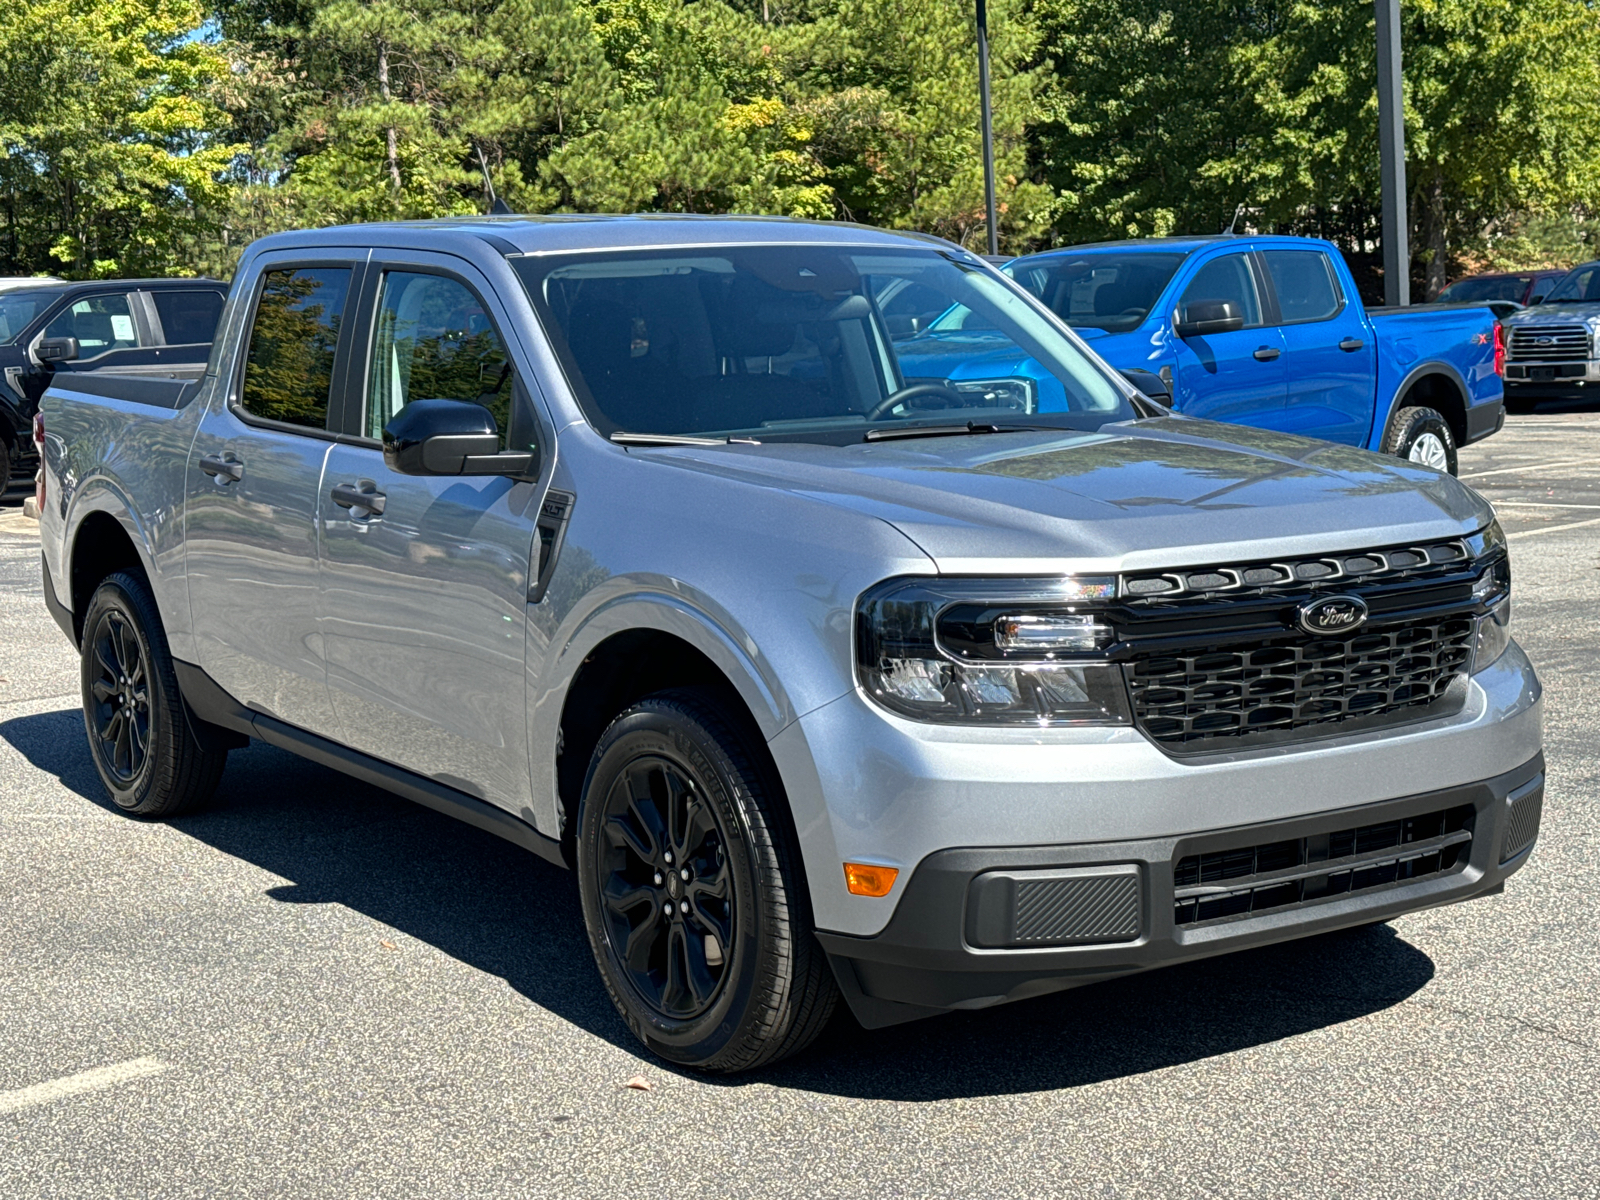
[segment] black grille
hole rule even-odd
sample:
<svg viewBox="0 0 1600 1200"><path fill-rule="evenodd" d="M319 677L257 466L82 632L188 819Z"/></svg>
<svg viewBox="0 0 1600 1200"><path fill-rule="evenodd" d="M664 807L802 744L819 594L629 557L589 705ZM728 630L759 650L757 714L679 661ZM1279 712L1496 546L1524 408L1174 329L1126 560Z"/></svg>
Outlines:
<svg viewBox="0 0 1600 1200"><path fill-rule="evenodd" d="M1123 577L1120 591L1132 603L1165 606L1170 602L1225 593L1241 595L1266 595L1307 585L1348 587L1351 583L1379 584L1397 580L1410 581L1451 573L1470 559L1467 547L1459 540L1344 554L1224 565L1152 574L1133 574Z"/></svg>
<svg viewBox="0 0 1600 1200"><path fill-rule="evenodd" d="M1137 726L1171 751L1202 751L1237 746L1241 740L1286 740L1304 731L1332 734L1340 730L1325 727L1359 718L1388 718L1444 701L1452 684L1468 667L1473 626L1470 617L1459 615L1426 621L1365 628L1351 637L1330 638L1288 633L1215 648L1137 651L1125 667Z"/></svg>
<svg viewBox="0 0 1600 1200"><path fill-rule="evenodd" d="M1180 927L1314 903L1353 893L1445 874L1466 863L1472 835L1474 809L1469 805L1345 830L1182 857L1174 869L1174 921Z"/></svg>
<svg viewBox="0 0 1600 1200"><path fill-rule="evenodd" d="M1520 361L1562 361L1583 360L1589 358L1590 336L1587 327L1580 324L1526 326L1513 328L1507 357Z"/></svg>

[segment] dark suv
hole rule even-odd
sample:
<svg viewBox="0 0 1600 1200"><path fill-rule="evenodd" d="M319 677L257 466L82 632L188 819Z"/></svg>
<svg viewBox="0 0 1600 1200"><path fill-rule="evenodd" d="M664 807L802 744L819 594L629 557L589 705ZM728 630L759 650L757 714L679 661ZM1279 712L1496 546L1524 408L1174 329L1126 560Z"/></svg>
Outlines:
<svg viewBox="0 0 1600 1200"><path fill-rule="evenodd" d="M209 278L109 280L75 283L40 280L38 285L0 291L0 492L37 469L30 425L39 399L57 372L109 372L165 378L199 378L203 372L228 285Z"/></svg>

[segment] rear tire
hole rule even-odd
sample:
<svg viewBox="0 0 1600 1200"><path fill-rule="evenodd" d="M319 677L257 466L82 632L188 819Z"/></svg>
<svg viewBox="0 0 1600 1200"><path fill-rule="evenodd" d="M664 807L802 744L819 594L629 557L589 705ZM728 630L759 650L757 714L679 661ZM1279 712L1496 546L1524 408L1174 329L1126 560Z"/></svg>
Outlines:
<svg viewBox="0 0 1600 1200"><path fill-rule="evenodd" d="M0 440L0 497L4 496L9 487L12 458L11 448L4 440Z"/></svg>
<svg viewBox="0 0 1600 1200"><path fill-rule="evenodd" d="M1453 476L1457 473L1457 449L1454 436L1446 419L1434 409L1423 407L1408 407L1400 410L1394 415L1383 445L1384 451L1409 461L1447 471Z"/></svg>
<svg viewBox="0 0 1600 1200"><path fill-rule="evenodd" d="M813 931L800 857L786 821L780 787L759 753L759 743L717 692L698 688L663 692L640 701L618 716L601 738L591 761L580 810L577 851L580 894L591 947L610 997L629 1028L655 1053L675 1063L707 1071L732 1072L762 1066L799 1051L821 1033L838 999L837 986Z"/></svg>
<svg viewBox="0 0 1600 1200"><path fill-rule="evenodd" d="M188 712L179 688L159 613L146 580L130 572L116 572L101 583L89 602L83 625L81 680L86 729L92 759L110 797L121 811L143 817L168 818L191 810L211 797L224 770L228 750L219 732Z"/></svg>

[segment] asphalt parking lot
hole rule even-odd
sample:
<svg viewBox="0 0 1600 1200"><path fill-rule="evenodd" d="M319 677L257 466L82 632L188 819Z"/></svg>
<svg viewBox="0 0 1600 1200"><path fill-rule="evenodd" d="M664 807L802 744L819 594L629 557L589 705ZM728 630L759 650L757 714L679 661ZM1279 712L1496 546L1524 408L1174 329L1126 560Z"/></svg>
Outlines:
<svg viewBox="0 0 1600 1200"><path fill-rule="evenodd" d="M641 1054L608 1003L588 955L571 877L489 836L258 743L232 756L214 807L164 826L110 812L83 746L75 656L41 606L36 533L14 489L0 513L0 1196L486 1197L491 1196L1363 1196L1540 1197L1600 1195L1600 814L1600 757L1593 732L1600 701L1600 413L1550 405L1462 455L1462 477L1494 501L1512 539L1517 635L1542 671L1550 780L1541 843L1503 895L1360 930L1164 971L1010 1006L867 1034L843 1016L805 1056L758 1075L718 1081L676 1072Z"/></svg>

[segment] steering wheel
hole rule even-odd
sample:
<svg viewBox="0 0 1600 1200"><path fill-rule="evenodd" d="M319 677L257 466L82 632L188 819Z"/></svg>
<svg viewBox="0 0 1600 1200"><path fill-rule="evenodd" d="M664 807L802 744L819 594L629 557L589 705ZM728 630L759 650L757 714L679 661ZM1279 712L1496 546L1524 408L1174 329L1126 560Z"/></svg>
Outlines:
<svg viewBox="0 0 1600 1200"><path fill-rule="evenodd" d="M952 402L941 407L965 407L970 405L970 399L944 383L919 383L904 387L886 397L871 409L865 416L868 421L878 420L899 404L920 396L941 396Z"/></svg>

